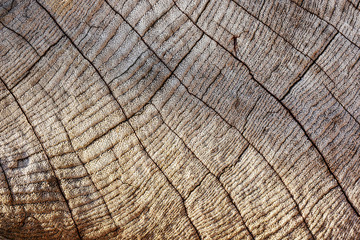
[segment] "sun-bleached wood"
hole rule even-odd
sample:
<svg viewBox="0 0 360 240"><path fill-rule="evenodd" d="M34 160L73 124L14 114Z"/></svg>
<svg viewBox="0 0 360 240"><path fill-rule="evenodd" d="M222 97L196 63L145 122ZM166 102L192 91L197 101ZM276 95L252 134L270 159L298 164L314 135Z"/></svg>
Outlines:
<svg viewBox="0 0 360 240"><path fill-rule="evenodd" d="M262 0L137 0L133 1L119 0L1 0L0 8L0 239L360 239L360 0L323 1L307 0L266 1Z"/></svg>

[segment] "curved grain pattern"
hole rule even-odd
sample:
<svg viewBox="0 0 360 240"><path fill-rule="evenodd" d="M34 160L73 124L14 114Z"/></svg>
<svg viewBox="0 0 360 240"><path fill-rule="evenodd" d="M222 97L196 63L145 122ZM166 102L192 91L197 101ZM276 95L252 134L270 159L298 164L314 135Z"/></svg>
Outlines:
<svg viewBox="0 0 360 240"><path fill-rule="evenodd" d="M0 239L360 239L360 9L358 0L320 1L166 0L152 1L90 0L3 0L0 8Z"/></svg>

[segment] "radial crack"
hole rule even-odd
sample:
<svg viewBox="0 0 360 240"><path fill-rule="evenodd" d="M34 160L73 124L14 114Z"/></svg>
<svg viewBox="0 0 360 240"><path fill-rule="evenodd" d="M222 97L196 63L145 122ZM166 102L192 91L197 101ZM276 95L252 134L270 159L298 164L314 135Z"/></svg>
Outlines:
<svg viewBox="0 0 360 240"><path fill-rule="evenodd" d="M82 56L85 60L87 60L94 69L104 84L107 89L109 93L117 104L122 112L125 118L135 135L139 143L148 157L155 165L165 178L170 186L172 186L172 187L179 196L181 198L184 209L187 217L190 223L194 229L199 239L201 239L201 237L198 231L195 227L190 218L188 215L187 210L184 203L184 200L180 193L170 181L166 175L158 165L151 157L142 143L139 138L134 128L130 122L123 108L119 102L115 97L112 91L99 71L95 66L84 54L73 41L66 33L57 22L47 9L36 0L36 2L40 5L42 9L44 9L57 26L63 33ZM104 1L108 4L106 0ZM130 23L129 26L131 26Z"/></svg>
<svg viewBox="0 0 360 240"><path fill-rule="evenodd" d="M258 17L239 4L239 3L234 0L230 0L234 3L248 14L254 18L258 21L263 25L269 29L270 31L274 33L288 44L294 49L298 52L312 60L314 59L307 54L303 52L293 45L292 43L279 33L277 32L264 22ZM265 0L261 7L261 10L265 4ZM259 14L261 11L260 9L260 11Z"/></svg>
<svg viewBox="0 0 360 240"><path fill-rule="evenodd" d="M191 95L200 101L207 107L210 109L226 123L230 126L237 130L246 141L253 149L262 156L262 158L266 163L269 166L279 179L286 190L290 196L292 200L296 206L298 212L305 224L313 239L316 239L309 227L303 216L299 206L295 199L290 190L277 172L274 168L267 160L257 148L249 141L239 129L232 125L225 119L221 116L221 114L217 112L214 108L210 106L205 102L194 94L190 92L188 88L178 79L190 95Z"/></svg>
<svg viewBox="0 0 360 240"><path fill-rule="evenodd" d="M152 105L156 110L158 113L158 114L162 121L169 130L174 133L177 137L184 145L190 152L202 165L208 172L206 175L210 174L209 173L218 181L221 186L221 187L226 193L232 204L235 208L241 219L243 224L248 232L252 238L253 239L255 239L252 233L246 224L240 211L237 206L234 202L230 194L226 189L221 181L220 182L219 176L216 176L200 159L191 149L185 142L165 121L160 112L153 103ZM247 148L241 153L241 154L245 152ZM199 185L201 184L200 182Z"/></svg>
<svg viewBox="0 0 360 240"><path fill-rule="evenodd" d="M0 21L1 25L3 25L5 28L14 33L26 42L35 52L38 56L40 56L36 49L33 46L26 38L19 33L5 25L4 23Z"/></svg>
<svg viewBox="0 0 360 240"><path fill-rule="evenodd" d="M230 53L233 57L239 61L247 67L249 71L249 73L255 82L257 82L261 87L265 89L265 91L275 98L290 114L293 118L300 126L303 129L301 130L305 130L303 128L299 123L294 117L291 113L290 110L285 107L281 102L262 85L255 79L251 71L248 66L235 56L233 56L235 55ZM217 42L218 44L228 52L222 45ZM219 114L220 118L222 116L220 114L216 112L218 116ZM141 39L146 45L146 43L141 37ZM212 40L216 42L214 39L209 36ZM306 136L308 137L308 136L305 131L304 131ZM148 48L153 51L155 53L150 47ZM156 56L163 62L157 55ZM126 118L125 111L124 113L124 114ZM295 200L294 199L296 205L297 204ZM129 25L134 29L130 24ZM99 73L100 77L102 76ZM135 134L137 133L134 130ZM105 2L108 4L106 0ZM109 6L111 7L110 3ZM202 31L203 33L205 32L203 31ZM166 63L165 66L167 66ZM326 160L324 159L323 159L324 161ZM114 9L113 10L116 12ZM186 87L184 84L183 85ZM145 148L144 150L146 151ZM71 39L70 40L71 42ZM96 71L96 68L95 69ZM105 83L106 85L106 82ZM141 142L140 143L141 145ZM305 223L306 225L306 222Z"/></svg>
<svg viewBox="0 0 360 240"><path fill-rule="evenodd" d="M49 48L40 56L39 57L29 68L24 74L24 75L20 77L19 81L11 88L8 89L12 90L13 89L29 75L31 71L42 58L45 57L48 52L56 45L57 45L64 36L61 36L56 42L49 46Z"/></svg>
<svg viewBox="0 0 360 240"><path fill-rule="evenodd" d="M32 131L37 139L46 158L49 164L53 174L57 186L63 198L68 209L72 220L76 229L78 237L82 239L79 229L75 220L74 219L73 215L72 210L69 205L69 203L61 186L60 181L56 175L54 166L53 166L47 153L36 131L30 120L26 114L24 110L18 101L14 94L8 87L6 83L1 79L0 79L9 93L11 94L14 99L14 100L21 111L32 130Z"/></svg>
<svg viewBox="0 0 360 240"><path fill-rule="evenodd" d="M4 176L6 184L7 184L10 194L10 197L11 203L14 203L14 199L13 192L11 187L6 173L2 165L1 160L0 158L0 167Z"/></svg>
<svg viewBox="0 0 360 240"><path fill-rule="evenodd" d="M171 182L167 176L160 167L153 159L148 152L140 139L137 134L134 128L130 122L129 123L129 124L133 131L136 137L142 148L148 157L158 169L166 179L169 185L174 189L177 194L181 199L186 215L190 223L196 232L197 235L199 239L202 239L200 234L198 230L193 223L189 215L186 207L184 198L183 197L178 190Z"/></svg>
<svg viewBox="0 0 360 240"><path fill-rule="evenodd" d="M326 50L333 41L337 35L339 33L336 33L330 40L327 44L323 49L321 52L308 66L299 77L297 81L296 81L290 86L288 90L279 100L282 102L286 97L292 90L303 78L306 74L311 68L312 66L317 65L324 73L325 71L316 63L317 61L320 57Z"/></svg>
<svg viewBox="0 0 360 240"><path fill-rule="evenodd" d="M329 25L331 26L335 29L347 40L355 46L360 49L360 46L359 46L354 42L347 37L341 32L335 27L337 26L335 26L328 21L320 17L314 13L309 10L305 8L300 4L300 5L296 2L292 0L289 1L291 2L304 10L309 13L315 16L319 19L325 22Z"/></svg>
<svg viewBox="0 0 360 240"><path fill-rule="evenodd" d="M360 126L360 122L355 118L356 117L352 115L338 99L329 89L326 85L326 84L323 83L323 85L328 92L329 92L332 97L333 98L337 101L338 105L339 103L340 105L350 116L358 125L359 126Z"/></svg>
<svg viewBox="0 0 360 240"><path fill-rule="evenodd" d="M236 56L215 40L199 27L194 23L192 19L179 8L175 2L174 3L175 5L189 20L207 36L215 42L227 52L246 67L252 79L259 85L269 94L274 98L284 107L284 104L277 98L259 82L256 80L254 76L249 67ZM106 3L117 13L122 17L124 21L126 21L131 28L137 33L142 40L157 57L164 65L168 68L166 64L163 61L156 53L153 49L151 49L147 43L143 40L138 32L127 22L125 18L124 18L105 0ZM291 195L294 202L297 206L298 207L299 213L302 217L304 221L304 222L313 238L314 239L315 239L307 223L303 217L297 203L293 197L292 195ZM203 101L200 99L198 99L211 109L220 117L226 122L227 122L224 118L211 107ZM189 91L187 87L182 83L178 77L174 75L186 89L188 93L198 98L198 97L190 92ZM247 141L247 142L251 144L243 135L240 130L237 129L241 134ZM286 190L290 191L287 187L285 184ZM253 146L256 151L260 153L257 149ZM285 107L285 108L288 112L290 110ZM270 165L265 158L263 159ZM175 72L176 68L175 69L171 72ZM275 173L278 175L276 172Z"/></svg>
<svg viewBox="0 0 360 240"><path fill-rule="evenodd" d="M327 163L325 158L308 134L305 130L305 129L299 121L294 115L289 108L287 108L285 104L277 97L271 92L260 82L254 77L254 75L248 65L240 59L218 42L212 37L206 33L191 20L192 19L178 7L178 9L192 21L195 26L196 26L202 31L211 39L215 42L223 49L236 59L238 61L246 67L251 77L261 88L278 102L286 111L297 124L301 129L306 137L311 143L315 148L316 150L320 155L322 160L326 166L332 176L337 182L337 184L339 184L341 190L350 206L358 217L360 216L358 211L350 201L342 187L334 174L330 169L328 163ZM177 7L176 3L175 4ZM185 85L184 86L187 88Z"/></svg>
<svg viewBox="0 0 360 240"><path fill-rule="evenodd" d="M82 165L86 172L86 173L90 180L92 184L96 190L99 194L102 200L107 212L111 218L116 229L113 231L117 231L119 228L119 227L116 223L110 211L107 203L103 195L97 187L87 169L84 163L80 158L77 151L75 151L74 147L67 130L65 126L62 121L55 112L54 114L56 118L64 130L65 132L66 138L70 145L72 150L76 155L77 158ZM56 107L58 110L59 108L52 96L48 94L48 93L39 83L39 85L44 92L49 96Z"/></svg>
<svg viewBox="0 0 360 240"><path fill-rule="evenodd" d="M250 144L248 142L247 145L245 149L243 151L239 156L237 160L237 161L230 165L226 167L222 170L223 171L219 173L218 178L220 179L223 174L228 170L232 168L237 165L245 153L249 148Z"/></svg>

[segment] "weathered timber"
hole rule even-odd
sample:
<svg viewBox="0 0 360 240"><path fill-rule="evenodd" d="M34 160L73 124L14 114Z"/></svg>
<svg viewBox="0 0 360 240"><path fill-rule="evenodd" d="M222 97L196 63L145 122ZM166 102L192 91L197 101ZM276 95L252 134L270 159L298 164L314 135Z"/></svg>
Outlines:
<svg viewBox="0 0 360 240"><path fill-rule="evenodd" d="M296 239L360 239L360 0L284 0L280 1L250 0L36 0L0 0L0 239Z"/></svg>

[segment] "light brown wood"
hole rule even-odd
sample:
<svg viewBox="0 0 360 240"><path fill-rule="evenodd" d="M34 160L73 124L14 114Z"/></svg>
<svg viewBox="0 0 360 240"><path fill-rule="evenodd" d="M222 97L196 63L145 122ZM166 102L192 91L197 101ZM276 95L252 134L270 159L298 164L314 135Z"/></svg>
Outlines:
<svg viewBox="0 0 360 240"><path fill-rule="evenodd" d="M323 1L307 0L300 1L184 0L135 1L114 0L1 0L0 8L0 239L360 239L360 0Z"/></svg>

